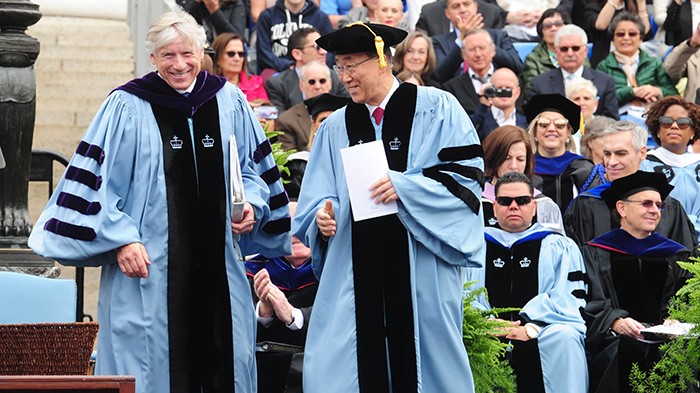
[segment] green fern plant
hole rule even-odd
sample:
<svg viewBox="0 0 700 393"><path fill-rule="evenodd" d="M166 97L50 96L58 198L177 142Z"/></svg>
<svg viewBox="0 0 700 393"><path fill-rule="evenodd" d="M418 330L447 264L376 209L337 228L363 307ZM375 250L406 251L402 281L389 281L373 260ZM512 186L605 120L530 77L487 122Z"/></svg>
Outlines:
<svg viewBox="0 0 700 393"><path fill-rule="evenodd" d="M473 281L465 284L463 303L463 342L467 351L477 393L492 393L496 392L511 393L516 392L516 385L514 373L505 356L508 345L493 334L508 326L507 323L492 318L503 312L519 311L516 309L494 309L486 311L473 308L472 303L481 295L486 296L486 289L482 287L471 289L475 282Z"/></svg>
<svg viewBox="0 0 700 393"><path fill-rule="evenodd" d="M634 363L630 379L634 392L641 393L651 392L660 393L686 392L690 386L698 384L697 372L700 368L700 341L698 337L700 333L700 258L693 257L690 262L677 262L682 268L689 271L693 275L674 297L669 308L669 318L695 324L688 337L680 337L663 344L660 348L662 356L650 371L643 371Z"/></svg>
<svg viewBox="0 0 700 393"><path fill-rule="evenodd" d="M296 150L292 149L288 151L283 150L281 142L272 142L275 138L284 133L281 131L269 130L268 122L264 127L265 136L271 143L273 157L276 163L281 174L286 174L288 177L290 174L289 170L286 165L286 164L290 155L296 152ZM284 184L288 182L287 180L283 180Z"/></svg>

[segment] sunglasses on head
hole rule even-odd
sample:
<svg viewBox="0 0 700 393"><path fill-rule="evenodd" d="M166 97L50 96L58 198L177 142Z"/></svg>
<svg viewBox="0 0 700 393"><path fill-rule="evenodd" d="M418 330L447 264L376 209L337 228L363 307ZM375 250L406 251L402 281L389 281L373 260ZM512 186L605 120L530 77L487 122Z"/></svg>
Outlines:
<svg viewBox="0 0 700 393"><path fill-rule="evenodd" d="M638 203L642 206L647 209L651 209L654 205L655 206L660 210L664 210L666 206L667 205L663 202L657 202L650 200L633 200L625 199L626 202Z"/></svg>
<svg viewBox="0 0 700 393"><path fill-rule="evenodd" d="M227 51L226 54L229 58L232 58L236 56L243 58L245 57L245 52L243 51Z"/></svg>
<svg viewBox="0 0 700 393"><path fill-rule="evenodd" d="M314 85L316 84L317 80L315 79L309 79L307 83L313 86ZM325 84L327 81L327 79L326 78L322 78L317 81L321 84Z"/></svg>
<svg viewBox="0 0 700 393"><path fill-rule="evenodd" d="M496 203L502 206L510 206L514 200L518 206L524 206L530 204L532 201L533 197L528 195L523 196L511 197L501 196L495 197Z"/></svg>
<svg viewBox="0 0 700 393"><path fill-rule="evenodd" d="M622 38L626 36L624 35L628 35L630 38L634 38L637 37L640 33L637 31L629 31L627 32L615 32L614 35L619 38Z"/></svg>
<svg viewBox="0 0 700 393"><path fill-rule="evenodd" d="M550 124L554 124L555 128L561 130L565 129L568 124L568 120L566 119L559 119L553 120L541 118L537 120L537 125L542 128L547 128Z"/></svg>
<svg viewBox="0 0 700 393"><path fill-rule="evenodd" d="M691 119L687 117L680 117L676 119L666 116L661 116L658 121L661 126L666 127L671 127L675 121L679 129L686 129L690 127L693 123Z"/></svg>
<svg viewBox="0 0 700 393"><path fill-rule="evenodd" d="M583 47L581 46L563 46L559 47L559 49L561 52L565 53L569 52L569 49L574 50L572 51L577 52Z"/></svg>

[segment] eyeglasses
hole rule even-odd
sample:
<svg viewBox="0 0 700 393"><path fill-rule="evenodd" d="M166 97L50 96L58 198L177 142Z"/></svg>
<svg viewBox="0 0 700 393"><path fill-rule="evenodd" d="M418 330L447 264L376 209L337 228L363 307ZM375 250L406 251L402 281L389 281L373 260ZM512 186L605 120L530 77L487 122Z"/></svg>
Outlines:
<svg viewBox="0 0 700 393"><path fill-rule="evenodd" d="M340 76L344 75L345 74L352 75L355 71L357 67L368 61L378 59L375 57L371 57L359 62L343 66L333 65L333 68L336 73Z"/></svg>
<svg viewBox="0 0 700 393"><path fill-rule="evenodd" d="M312 44L300 47L299 49L302 50L309 48L313 48L317 51L321 50L322 48L318 46L319 45L315 43L313 44Z"/></svg>
<svg viewBox="0 0 700 393"><path fill-rule="evenodd" d="M624 199L625 202L639 203L640 204L646 209L650 209L655 206L660 210L664 210L666 208L666 204L663 202L657 202L650 200L634 200Z"/></svg>
<svg viewBox="0 0 700 393"><path fill-rule="evenodd" d="M503 196L499 196L495 198L497 204L503 206L510 206L514 200L518 206L524 206L530 204L532 201L533 197L528 195L523 195L525 196L509 197Z"/></svg>
<svg viewBox="0 0 700 393"><path fill-rule="evenodd" d="M564 25L564 22L560 20L559 21L551 22L544 22L542 25L542 29L545 30L550 29L553 27L560 27Z"/></svg>
<svg viewBox="0 0 700 393"><path fill-rule="evenodd" d="M550 126L553 123L556 129L560 130L564 130L567 126L569 122L568 121L567 119L559 119L553 120L542 118L537 121L537 125L542 128L546 128Z"/></svg>
<svg viewBox="0 0 700 393"><path fill-rule="evenodd" d="M245 52L243 51L227 51L226 54L229 58L232 58L237 56L241 58L244 58L245 56Z"/></svg>
<svg viewBox="0 0 700 393"><path fill-rule="evenodd" d="M661 126L668 128L672 126L675 121L678 128L683 130L688 128L694 124L691 118L685 117L680 117L676 119L666 116L661 116L658 121Z"/></svg>
<svg viewBox="0 0 700 393"><path fill-rule="evenodd" d="M326 78L322 78L318 80L314 79L311 79L307 81L308 84L313 86L314 85L315 85L317 81L320 84L324 84L328 81L327 80Z"/></svg>
<svg viewBox="0 0 700 393"><path fill-rule="evenodd" d="M627 32L616 32L614 33L615 37L622 38L626 36L624 35L628 35L630 38L634 38L637 37L640 33L637 31L629 31Z"/></svg>
<svg viewBox="0 0 700 393"><path fill-rule="evenodd" d="M578 52L582 47L583 46L572 46L570 47L566 46L562 46L558 48L561 52L565 53L569 52L570 49L574 51L574 52Z"/></svg>

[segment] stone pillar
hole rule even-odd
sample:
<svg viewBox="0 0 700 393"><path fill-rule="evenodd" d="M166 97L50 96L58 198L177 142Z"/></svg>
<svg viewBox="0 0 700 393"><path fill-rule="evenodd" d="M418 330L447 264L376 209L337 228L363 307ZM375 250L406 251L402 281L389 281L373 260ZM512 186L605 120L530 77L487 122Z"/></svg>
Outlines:
<svg viewBox="0 0 700 393"><path fill-rule="evenodd" d="M41 17L38 5L32 3L28 0L0 0L0 145L6 166L0 172L0 245L26 245L26 239L33 227L28 214L28 186L32 143L35 117L36 89L34 65L39 53L39 41L26 34L27 27L37 23Z"/></svg>

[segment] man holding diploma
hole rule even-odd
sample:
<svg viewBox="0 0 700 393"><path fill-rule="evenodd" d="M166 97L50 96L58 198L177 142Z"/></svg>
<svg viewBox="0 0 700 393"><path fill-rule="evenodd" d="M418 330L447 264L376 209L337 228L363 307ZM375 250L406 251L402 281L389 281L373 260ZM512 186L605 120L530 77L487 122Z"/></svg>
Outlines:
<svg viewBox="0 0 700 393"><path fill-rule="evenodd" d="M462 345L462 293L465 267L478 266L484 256L483 227L479 201L483 182L483 159L478 137L467 115L453 96L440 90L400 83L391 75L391 48L407 36L404 31L381 25L356 23L321 37L315 43L336 55L335 70L354 101L327 118L318 131L305 174L293 227L294 234L311 248L314 271L321 279L308 334L304 365L304 390L312 392L474 392L468 359ZM388 172L379 175L363 171L373 177L364 198L375 204L396 203L398 212L364 219L356 214L358 206L367 203L349 190L356 186L357 169L368 162L388 162ZM385 157L341 155L342 149L364 149L361 145L380 140Z"/></svg>

